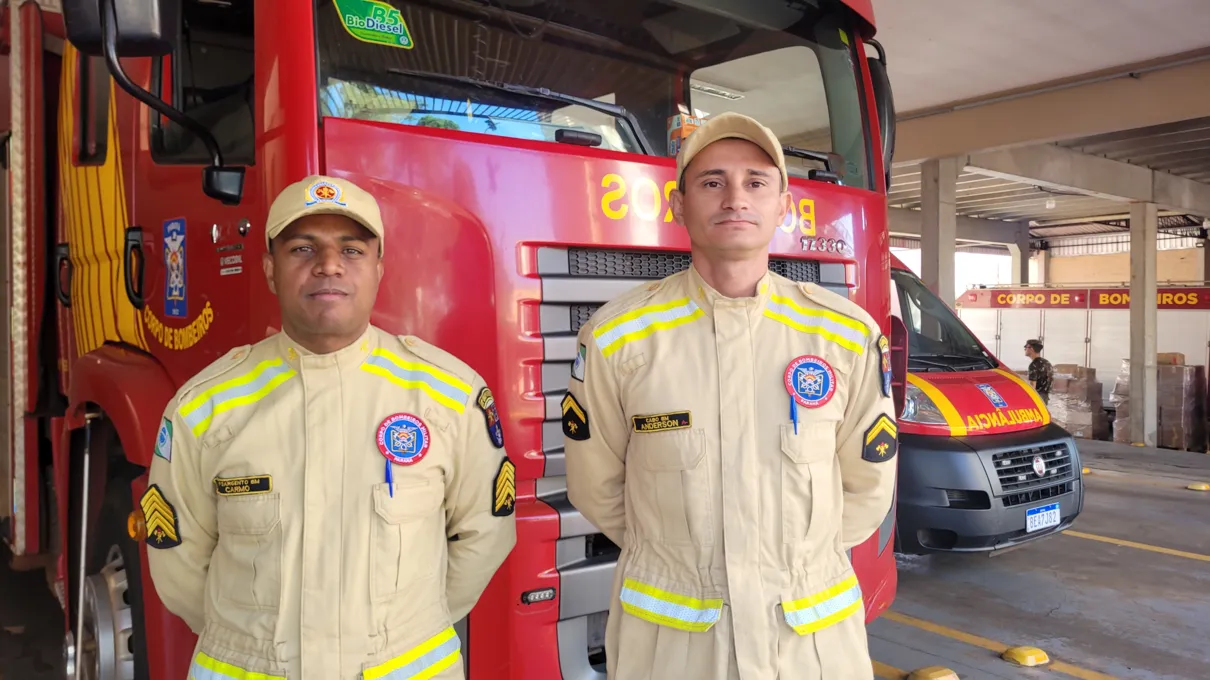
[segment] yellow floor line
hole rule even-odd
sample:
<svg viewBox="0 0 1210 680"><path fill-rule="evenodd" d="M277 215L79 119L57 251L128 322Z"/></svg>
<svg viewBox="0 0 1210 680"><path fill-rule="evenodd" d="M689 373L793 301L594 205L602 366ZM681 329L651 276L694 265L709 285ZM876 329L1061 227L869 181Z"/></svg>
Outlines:
<svg viewBox="0 0 1210 680"><path fill-rule="evenodd" d="M1127 472L1100 468L1088 466L1093 473L1082 477L1087 480L1102 481L1115 481L1125 484L1138 484L1166 489L1185 490L1188 485L1202 480L1189 479L1159 475L1150 475L1140 472Z"/></svg>
<svg viewBox="0 0 1210 680"><path fill-rule="evenodd" d="M886 680L903 680L908 674L904 671L897 668L877 661L873 661L873 669L876 677Z"/></svg>
<svg viewBox="0 0 1210 680"><path fill-rule="evenodd" d="M962 642L1001 654L1010 647L999 642L930 622L897 612L888 610L883 613L880 617ZM1070 664L1052 659L1044 668L1056 671L1084 680L1117 680L1112 676L1074 666Z"/></svg>
<svg viewBox="0 0 1210 680"><path fill-rule="evenodd" d="M1075 537L1153 552L1206 562L1210 562L1210 555L1201 554L1156 546L1120 539L1070 530L1064 530L1063 534Z"/></svg>

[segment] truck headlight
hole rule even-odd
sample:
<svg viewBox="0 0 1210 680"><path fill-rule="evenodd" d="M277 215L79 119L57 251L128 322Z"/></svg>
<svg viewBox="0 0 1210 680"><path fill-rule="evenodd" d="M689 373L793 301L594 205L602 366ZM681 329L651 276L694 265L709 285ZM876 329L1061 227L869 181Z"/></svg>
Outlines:
<svg viewBox="0 0 1210 680"><path fill-rule="evenodd" d="M919 388L909 383L906 387L904 409L900 419L907 422L935 425L944 425L948 423L945 418L940 412L935 403Z"/></svg>

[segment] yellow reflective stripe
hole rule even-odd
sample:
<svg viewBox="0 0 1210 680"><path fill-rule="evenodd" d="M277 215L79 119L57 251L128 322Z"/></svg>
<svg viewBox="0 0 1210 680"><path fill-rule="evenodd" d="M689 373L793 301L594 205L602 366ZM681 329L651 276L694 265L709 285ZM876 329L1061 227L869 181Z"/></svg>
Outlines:
<svg viewBox="0 0 1210 680"><path fill-rule="evenodd" d="M865 343L869 336L869 329L861 322L830 310L805 308L790 298L771 294L770 305L763 312L764 316L777 321L800 332L818 335L860 355L864 353Z"/></svg>
<svg viewBox="0 0 1210 680"><path fill-rule="evenodd" d="M686 297L665 303L643 307L623 314L604 323L593 332L594 338L603 356L609 356L628 343L645 338L659 331L671 329L691 322L704 316L704 313L690 298Z"/></svg>
<svg viewBox="0 0 1210 680"><path fill-rule="evenodd" d="M620 598L624 611L639 618L653 623L691 632L700 632L709 630L721 617L722 599L702 599L676 594L627 578L620 593Z"/></svg>
<svg viewBox="0 0 1210 680"><path fill-rule="evenodd" d="M361 366L362 370L384 378L401 388L421 390L436 401L460 414L464 412L465 405L471 395L471 386L457 377L428 364L412 362L406 360L384 349L375 349Z"/></svg>
<svg viewBox="0 0 1210 680"><path fill-rule="evenodd" d="M967 428L951 401L939 390L926 380L910 372L906 375L908 382L915 386L931 399L945 419L951 431L951 436L966 436Z"/></svg>
<svg viewBox="0 0 1210 680"><path fill-rule="evenodd" d="M1031 397L1042 416L1042 424L1045 425L1051 422L1050 414L1045 404L1035 389L1017 375L1009 371L1002 369L995 369L996 372L1015 382Z"/></svg>
<svg viewBox="0 0 1210 680"><path fill-rule="evenodd" d="M859 583L855 575L849 577L837 584L810 596L789 602L782 602L784 619L800 635L810 634L828 627L850 616L863 606L863 601Z"/></svg>
<svg viewBox="0 0 1210 680"><path fill-rule="evenodd" d="M189 680L286 680L285 676L280 676L248 671L237 666L218 660L200 651L195 657L189 671Z"/></svg>
<svg viewBox="0 0 1210 680"><path fill-rule="evenodd" d="M453 628L449 627L440 633L407 652L384 663L366 670L363 675L363 680L427 680L453 665L460 656L460 642Z"/></svg>
<svg viewBox="0 0 1210 680"><path fill-rule="evenodd" d="M252 371L209 388L180 408L180 415L196 437L207 430L214 416L240 406L257 402L297 374L281 358L261 361Z"/></svg>

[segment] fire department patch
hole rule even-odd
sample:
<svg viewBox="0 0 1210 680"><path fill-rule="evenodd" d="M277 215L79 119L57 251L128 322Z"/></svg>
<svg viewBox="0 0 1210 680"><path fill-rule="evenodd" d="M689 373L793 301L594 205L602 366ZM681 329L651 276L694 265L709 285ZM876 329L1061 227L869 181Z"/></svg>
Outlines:
<svg viewBox="0 0 1210 680"><path fill-rule="evenodd" d="M897 429L893 420L885 414L880 414L865 433L862 458L869 462L882 462L893 459L897 452Z"/></svg>
<svg viewBox="0 0 1210 680"><path fill-rule="evenodd" d="M496 405L491 390L487 387L483 387L477 398L477 404L483 412L485 417L487 430L493 444L497 448L502 448L504 443L502 425Z"/></svg>
<svg viewBox="0 0 1210 680"><path fill-rule="evenodd" d="M882 377L882 391L885 397L892 397L892 370L891 366L889 342L884 335L880 335L878 340Z"/></svg>
<svg viewBox="0 0 1210 680"><path fill-rule="evenodd" d="M586 345L581 342L578 346L577 356L571 368L571 374L572 378L584 382L586 355Z"/></svg>
<svg viewBox="0 0 1210 680"><path fill-rule="evenodd" d="M140 505L146 528L146 544L150 547L160 549L166 549L175 547L181 544L179 528L179 521L174 508L163 495L158 485L152 484L146 490L140 500Z"/></svg>
<svg viewBox="0 0 1210 680"><path fill-rule="evenodd" d="M305 202L305 206L309 207L318 203L330 203L341 206L347 205L342 200L342 190L336 185L326 181L320 180L310 185L307 190L308 201Z"/></svg>
<svg viewBox="0 0 1210 680"><path fill-rule="evenodd" d="M493 500L492 515L499 517L513 515L515 504L515 466L506 456L502 461L499 469L493 481Z"/></svg>
<svg viewBox="0 0 1210 680"><path fill-rule="evenodd" d="M167 418L163 418L161 427L157 435L154 451L154 454L170 462L171 460L172 443L173 427L171 421Z"/></svg>
<svg viewBox="0 0 1210 680"><path fill-rule="evenodd" d="M562 426L565 436L573 440L582 441L590 438L589 420L586 412L571 392L568 392L562 401L561 407L562 411Z"/></svg>
<svg viewBox="0 0 1210 680"><path fill-rule="evenodd" d="M376 443L383 456L393 463L401 465L412 465L418 463L427 454L431 441L429 429L421 419L413 415L405 413L399 413L388 417L381 424L377 432Z"/></svg>
<svg viewBox="0 0 1210 680"><path fill-rule="evenodd" d="M798 404L806 408L818 408L827 404L836 392L836 376L831 366L821 357L810 355L796 357L787 367L784 374L784 383L788 392Z"/></svg>

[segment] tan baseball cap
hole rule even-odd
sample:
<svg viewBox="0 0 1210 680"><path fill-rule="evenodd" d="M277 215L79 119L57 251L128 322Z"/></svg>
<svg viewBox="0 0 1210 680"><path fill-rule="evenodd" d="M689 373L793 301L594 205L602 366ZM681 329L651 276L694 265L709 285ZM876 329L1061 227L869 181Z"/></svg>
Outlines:
<svg viewBox="0 0 1210 680"><path fill-rule="evenodd" d="M701 126L695 129L688 137L677 155L677 185L681 188L684 172L694 157L711 143L724 139L733 138L743 139L756 144L770 156L780 171L783 191L788 187L788 177L782 145L771 130L752 118L738 113L728 112L710 118Z"/></svg>
<svg viewBox="0 0 1210 680"><path fill-rule="evenodd" d="M266 245L293 222L308 215L323 214L343 215L354 220L372 232L378 239L379 256L384 252L384 228L377 200L366 191L348 180L322 175L312 175L287 186L277 196L270 208L265 229Z"/></svg>

